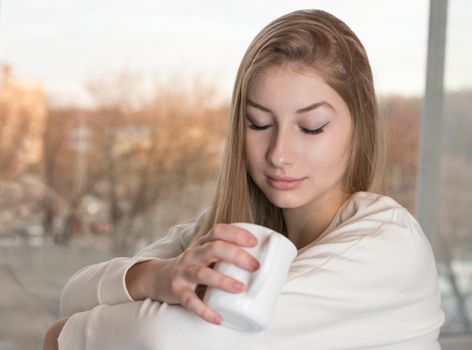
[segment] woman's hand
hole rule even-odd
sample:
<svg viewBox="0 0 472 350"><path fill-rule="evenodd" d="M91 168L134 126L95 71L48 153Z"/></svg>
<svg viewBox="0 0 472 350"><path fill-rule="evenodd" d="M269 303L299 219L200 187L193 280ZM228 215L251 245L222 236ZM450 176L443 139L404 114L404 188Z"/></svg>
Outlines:
<svg viewBox="0 0 472 350"><path fill-rule="evenodd" d="M207 306L198 296L196 290L199 285L222 289L229 292L236 293L242 292L245 288L244 284L232 278L217 271L212 268L216 262L221 261L234 264L251 272L256 271L259 267L259 261L239 246L250 247L257 245L257 238L247 230L228 224L217 224L205 235L191 245L180 255L174 258L164 260L166 264L162 264L163 260L153 260L151 263L160 264L161 268L159 274L154 274L154 291L159 291L161 300L170 304L181 304L186 308L211 323L220 324L223 317Z"/></svg>

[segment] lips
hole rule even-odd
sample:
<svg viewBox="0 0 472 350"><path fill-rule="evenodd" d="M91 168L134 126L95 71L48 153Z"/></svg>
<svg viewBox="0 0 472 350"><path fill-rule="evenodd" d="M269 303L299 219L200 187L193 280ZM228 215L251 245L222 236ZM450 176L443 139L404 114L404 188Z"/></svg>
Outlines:
<svg viewBox="0 0 472 350"><path fill-rule="evenodd" d="M272 179L276 181L284 181L288 182L302 180L302 178L296 178L288 177L273 175L267 175L267 177Z"/></svg>
<svg viewBox="0 0 472 350"><path fill-rule="evenodd" d="M303 182L305 178L296 178L280 176L272 175L267 175L267 180L270 186L276 189L281 190L291 190L297 187Z"/></svg>

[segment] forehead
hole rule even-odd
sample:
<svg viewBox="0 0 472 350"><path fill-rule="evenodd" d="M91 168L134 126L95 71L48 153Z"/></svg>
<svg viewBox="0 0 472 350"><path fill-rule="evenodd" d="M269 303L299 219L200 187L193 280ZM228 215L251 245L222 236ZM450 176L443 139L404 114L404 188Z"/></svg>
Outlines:
<svg viewBox="0 0 472 350"><path fill-rule="evenodd" d="M268 68L256 75L252 83L248 88L248 99L265 106L270 106L274 108L282 110L286 108L295 109L302 107L320 100L324 100L333 105L343 103L342 99L333 88L328 85L320 73L311 67L277 66Z"/></svg>

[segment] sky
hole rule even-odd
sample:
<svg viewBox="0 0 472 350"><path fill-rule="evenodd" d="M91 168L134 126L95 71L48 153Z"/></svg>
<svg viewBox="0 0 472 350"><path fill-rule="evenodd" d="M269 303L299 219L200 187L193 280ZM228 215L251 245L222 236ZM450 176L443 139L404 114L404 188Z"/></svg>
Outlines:
<svg viewBox="0 0 472 350"><path fill-rule="evenodd" d="M318 8L333 14L345 22L359 37L367 50L374 76L375 86L379 94L422 95L425 83L429 6L429 0L325 0L299 1L275 0L269 1L247 0L233 1L223 0L175 1L147 0L0 0L0 62L12 65L15 76L42 81L50 98L67 103L86 104L90 102L85 87L86 82L100 75L128 70L148 79L173 79L183 83L195 73L217 84L223 96L230 96L238 66L247 47L257 33L272 20L291 11L304 8ZM445 79L446 89L458 89L472 86L472 22L469 17L472 12L472 0L449 0Z"/></svg>

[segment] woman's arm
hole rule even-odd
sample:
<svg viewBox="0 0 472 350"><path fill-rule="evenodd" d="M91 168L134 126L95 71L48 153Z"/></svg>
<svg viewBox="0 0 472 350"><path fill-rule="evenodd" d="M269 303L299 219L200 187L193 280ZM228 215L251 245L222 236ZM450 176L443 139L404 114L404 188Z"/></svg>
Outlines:
<svg viewBox="0 0 472 350"><path fill-rule="evenodd" d="M49 330L44 341L44 350L106 350L153 349L153 339L158 336L156 326L159 319L159 313L160 303L147 299L142 301L124 303L113 305L99 305L90 310L77 313L66 319L58 320Z"/></svg>
<svg viewBox="0 0 472 350"><path fill-rule="evenodd" d="M119 257L100 263L87 266L76 273L67 281L61 295L60 306L62 316L69 316L75 313L91 309L97 305L106 304L116 304L143 299L143 292L146 287L142 284L147 278L139 278L139 274L150 264L158 265L164 260L175 257L182 253L186 248L182 246L182 242L190 241L185 237L194 233L195 223L177 225L171 228L165 236L142 250L133 257Z"/></svg>
<svg viewBox="0 0 472 350"><path fill-rule="evenodd" d="M135 349L144 350L178 350L182 349L203 350L241 350L261 350L262 333L253 332L242 332L219 325L215 325L207 322L186 309L181 305L169 305L145 299L147 300L111 305L100 305L91 310L73 315L65 324L57 339L59 350L131 350Z"/></svg>

